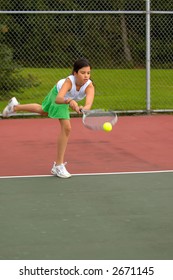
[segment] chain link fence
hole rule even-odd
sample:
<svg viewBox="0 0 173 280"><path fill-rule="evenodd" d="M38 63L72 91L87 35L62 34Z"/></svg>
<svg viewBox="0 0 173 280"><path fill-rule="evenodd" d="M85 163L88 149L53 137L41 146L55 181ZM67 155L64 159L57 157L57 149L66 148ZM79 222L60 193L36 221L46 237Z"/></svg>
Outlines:
<svg viewBox="0 0 173 280"><path fill-rule="evenodd" d="M172 68L173 54L173 1L135 0L107 0L85 1L59 0L21 1L1 0L0 33L0 113L11 96L16 96L21 103L41 103L45 96L59 79L63 78L70 74L74 61L80 57L85 57L90 60L92 67L92 77L96 90L96 95L93 108L103 108L122 112L173 111L173 72ZM150 11L145 10L150 3Z"/></svg>

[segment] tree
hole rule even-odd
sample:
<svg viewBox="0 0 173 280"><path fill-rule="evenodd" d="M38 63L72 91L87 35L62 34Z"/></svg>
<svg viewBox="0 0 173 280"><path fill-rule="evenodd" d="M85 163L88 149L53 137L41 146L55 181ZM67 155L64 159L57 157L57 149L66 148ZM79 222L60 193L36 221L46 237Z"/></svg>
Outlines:
<svg viewBox="0 0 173 280"><path fill-rule="evenodd" d="M30 75L27 76L29 77L24 78L20 73L22 70L20 66L16 63L14 62L13 57L13 53L12 48L8 47L4 42L3 44L3 36L8 32L8 28L7 25L1 25L0 28L0 99L2 100L10 97L13 91L22 92L22 88L27 88L32 86L36 86L39 84L38 80L34 77Z"/></svg>

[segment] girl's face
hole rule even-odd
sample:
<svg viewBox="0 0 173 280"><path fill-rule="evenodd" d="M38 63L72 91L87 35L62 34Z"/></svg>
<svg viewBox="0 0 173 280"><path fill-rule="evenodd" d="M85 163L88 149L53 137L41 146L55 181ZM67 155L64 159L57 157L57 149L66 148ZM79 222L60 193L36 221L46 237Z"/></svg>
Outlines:
<svg viewBox="0 0 173 280"><path fill-rule="evenodd" d="M91 71L90 66L86 66L88 67L84 67L80 69L77 73L75 72L74 71L74 75L76 78L76 84L80 86L84 85L90 78L90 73Z"/></svg>

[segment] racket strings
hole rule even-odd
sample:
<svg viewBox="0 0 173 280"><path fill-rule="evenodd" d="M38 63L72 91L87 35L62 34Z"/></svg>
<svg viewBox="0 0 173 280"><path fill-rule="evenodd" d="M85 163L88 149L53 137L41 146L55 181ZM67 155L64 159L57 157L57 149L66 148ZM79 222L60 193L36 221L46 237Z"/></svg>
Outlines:
<svg viewBox="0 0 173 280"><path fill-rule="evenodd" d="M117 121L117 117L115 113L114 112L94 111L93 112L89 112L84 116L83 121L83 122L85 126L91 129L98 130L103 129L103 124L106 122L108 122L112 124L113 126Z"/></svg>

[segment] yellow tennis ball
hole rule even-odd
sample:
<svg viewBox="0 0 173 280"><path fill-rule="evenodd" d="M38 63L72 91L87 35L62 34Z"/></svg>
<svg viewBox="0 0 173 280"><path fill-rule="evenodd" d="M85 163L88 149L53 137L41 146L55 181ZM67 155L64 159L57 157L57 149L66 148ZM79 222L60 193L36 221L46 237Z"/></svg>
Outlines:
<svg viewBox="0 0 173 280"><path fill-rule="evenodd" d="M103 130L107 132L110 132L112 129L112 124L109 122L105 122L103 125Z"/></svg>

